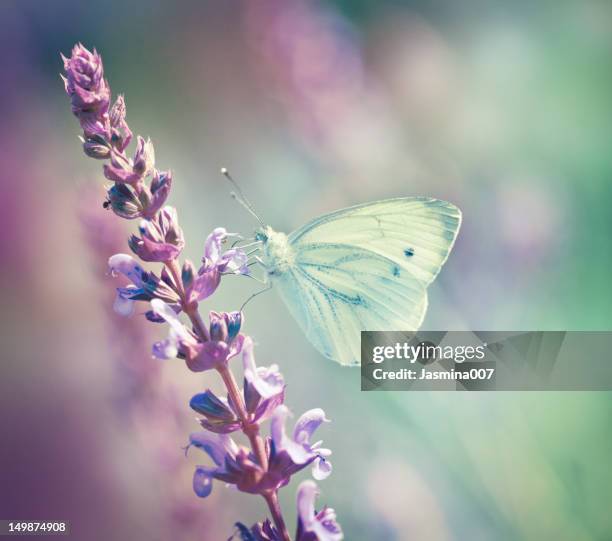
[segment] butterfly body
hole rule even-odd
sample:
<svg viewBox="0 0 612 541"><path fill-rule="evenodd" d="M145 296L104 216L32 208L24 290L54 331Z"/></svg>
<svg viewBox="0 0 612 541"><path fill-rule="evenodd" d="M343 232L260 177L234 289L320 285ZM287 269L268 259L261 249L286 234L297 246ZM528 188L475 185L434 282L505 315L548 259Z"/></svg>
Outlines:
<svg viewBox="0 0 612 541"><path fill-rule="evenodd" d="M438 273L452 247L460 225L461 213L454 205L436 199L413 197L386 200L343 209L317 218L289 235L264 227L255 236L262 244L261 260L270 281L310 341L323 355L344 365L358 365L360 361L360 332L364 330L393 331L416 331L422 323L428 304L426 288Z"/></svg>
<svg viewBox="0 0 612 541"><path fill-rule="evenodd" d="M263 241L263 248L262 259L264 263L267 274L271 277L280 276L284 273L289 272L295 263L295 253L291 246L287 235L281 232L274 231L271 227L268 226L256 234Z"/></svg>

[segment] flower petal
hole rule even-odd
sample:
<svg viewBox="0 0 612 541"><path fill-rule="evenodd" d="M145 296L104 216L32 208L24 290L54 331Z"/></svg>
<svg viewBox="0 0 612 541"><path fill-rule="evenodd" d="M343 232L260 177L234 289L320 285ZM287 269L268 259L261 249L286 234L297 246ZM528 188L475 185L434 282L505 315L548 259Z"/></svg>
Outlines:
<svg viewBox="0 0 612 541"><path fill-rule="evenodd" d="M178 354L179 349L179 342L175 334L171 328L171 331L168 338L164 340L154 343L152 350L152 353L155 358L162 360L168 360L176 358Z"/></svg>
<svg viewBox="0 0 612 541"><path fill-rule="evenodd" d="M205 498L211 494L212 488L212 484L213 478L210 469L201 466L197 466L194 473L193 482L193 489L198 497Z"/></svg>
<svg viewBox="0 0 612 541"><path fill-rule="evenodd" d="M320 456L313 463L312 470L312 474L313 478L319 481L326 479L332 472L332 464L324 458Z"/></svg>
<svg viewBox="0 0 612 541"><path fill-rule="evenodd" d="M224 239L228 236L227 232L225 228L220 227L214 229L212 233L207 237L205 244L205 258L209 260L211 263L216 264L219 260L221 252L221 245Z"/></svg>
<svg viewBox="0 0 612 541"><path fill-rule="evenodd" d="M299 443L308 443L312 435L323 422L330 422L325 416L325 412L320 408L315 408L306 412L300 417L296 423L293 434L293 439Z"/></svg>
<svg viewBox="0 0 612 541"><path fill-rule="evenodd" d="M278 371L276 365L267 369L260 367L259 370L256 366L253 353L253 340L248 336L244 341L242 349L242 356L244 371L244 376L248 382L259 394L264 400L272 397L282 392L284 387L284 381L281 374Z"/></svg>
<svg viewBox="0 0 612 541"><path fill-rule="evenodd" d="M152 299L150 302L152 308L155 313L162 318L169 324L176 334L177 337L184 340L191 340L192 338L178 317L175 311L166 303L160 299Z"/></svg>
<svg viewBox="0 0 612 541"><path fill-rule="evenodd" d="M135 301L124 298L118 291L118 293L113 304L113 310L118 314L125 317L129 316L133 314L134 310Z"/></svg>
<svg viewBox="0 0 612 541"><path fill-rule="evenodd" d="M297 493L297 504L298 518L305 530L309 530L315 518L315 500L318 493L318 489L316 483L310 480L305 480L299 485Z"/></svg>
<svg viewBox="0 0 612 541"><path fill-rule="evenodd" d="M114 276L118 273L122 274L132 281L137 287L143 287L144 281L145 271L135 258L127 254L120 253L112 256L108 259L109 272Z"/></svg>
<svg viewBox="0 0 612 541"><path fill-rule="evenodd" d="M343 534L339 525L336 521L336 515L333 509L329 508L324 508L318 513L315 512L315 500L318 493L317 485L312 481L307 480L301 483L298 488L297 499L298 518L299 528L302 532L310 532L314 534L317 541L341 541L343 538Z"/></svg>
<svg viewBox="0 0 612 541"><path fill-rule="evenodd" d="M224 401L216 396L209 388L203 393L196 394L192 397L189 404L191 408L197 412L210 418L211 417L227 421L231 421L235 419L235 415L228 406L227 401Z"/></svg>
<svg viewBox="0 0 612 541"><path fill-rule="evenodd" d="M285 428L286 420L290 413L288 408L283 405L279 405L274 412L271 418L270 432L277 451L285 450L295 464L304 464L315 456L311 452L302 445L298 444L292 439L287 436Z"/></svg>
<svg viewBox="0 0 612 541"><path fill-rule="evenodd" d="M198 351L196 355L192 357L188 357L186 360L189 369L195 372L199 372L212 369L226 362L229 357L229 349L226 343L222 342L206 342L198 346Z"/></svg>
<svg viewBox="0 0 612 541"><path fill-rule="evenodd" d="M210 433L206 431L201 431L190 434L190 446L194 446L206 452L217 466L222 466L227 455L233 459L238 451L238 446L229 436Z"/></svg>

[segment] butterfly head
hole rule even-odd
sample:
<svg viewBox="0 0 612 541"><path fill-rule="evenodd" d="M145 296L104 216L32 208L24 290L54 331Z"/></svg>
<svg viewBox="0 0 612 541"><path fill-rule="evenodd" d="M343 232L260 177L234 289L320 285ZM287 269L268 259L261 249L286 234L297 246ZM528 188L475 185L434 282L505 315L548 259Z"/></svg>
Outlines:
<svg viewBox="0 0 612 541"><path fill-rule="evenodd" d="M268 240L270 236L269 231L270 233L271 229L269 226L267 227L258 228L255 232L255 240L258 241L262 242L263 244L267 243Z"/></svg>

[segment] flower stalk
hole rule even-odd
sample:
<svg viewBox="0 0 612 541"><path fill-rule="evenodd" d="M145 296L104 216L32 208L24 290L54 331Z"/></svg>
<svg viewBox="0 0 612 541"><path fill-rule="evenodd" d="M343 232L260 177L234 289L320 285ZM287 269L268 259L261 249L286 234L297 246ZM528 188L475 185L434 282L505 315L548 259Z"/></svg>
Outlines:
<svg viewBox="0 0 612 541"><path fill-rule="evenodd" d="M283 541L291 541L291 539L280 508L277 492L273 491L264 495L264 499L265 499L277 530L280 534Z"/></svg>
<svg viewBox="0 0 612 541"><path fill-rule="evenodd" d="M153 356L162 360L182 359L189 370L196 372L211 371L219 374L227 392L227 397L217 396L209 389L192 397L189 406L203 417L198 420L203 430L190 435L188 446L203 450L214 466L196 466L192 487L198 497L210 495L214 479L236 486L242 492L262 496L267 504L274 524L267 519L249 528L237 522L241 540L268 541L292 541L279 505L278 490L287 485L294 474L311 465L314 479L321 480L331 474L330 451L321 447L321 442L309 443L313 432L327 420L322 409L311 409L297 419L292 435L286 432L285 425L290 412L284 404L285 384L277 365L256 366L251 338L241 333L244 321L242 312L210 312L208 325L200 314L199 303L213 295L225 275L249 275L248 254L240 246L225 249L226 241L234 236L219 226L206 237L200 269L186 259L181 266L179 258L185 244L176 209L165 205L173 180L171 171L160 171L156 168L154 146L150 139L137 136L133 158L126 153L133 136L127 122L125 101L120 95L112 106L110 87L105 80L101 56L77 43L69 59L63 56L65 89L71 100L72 110L83 130L83 150L88 157L104 161L103 174L112 184L108 187L105 205L121 218L139 221L138 233L129 238L128 245L136 257L126 254L115 254L108 259L111 275L122 275L131 283L118 288L114 308L121 315L132 316L137 302L147 302L151 308L144 314L150 322L168 324L169 333L166 339L153 344ZM331 509L315 514L313 504L316 485L310 482L298 488L298 523L295 541L339 541L343 536ZM241 390L231 368L232 359L242 356L244 383ZM231 437L232 433L242 433L250 447L241 446ZM142 262L162 264L159 273L143 269ZM262 437L261 426L270 420L270 436ZM182 312L189 320L189 327L180 320Z"/></svg>

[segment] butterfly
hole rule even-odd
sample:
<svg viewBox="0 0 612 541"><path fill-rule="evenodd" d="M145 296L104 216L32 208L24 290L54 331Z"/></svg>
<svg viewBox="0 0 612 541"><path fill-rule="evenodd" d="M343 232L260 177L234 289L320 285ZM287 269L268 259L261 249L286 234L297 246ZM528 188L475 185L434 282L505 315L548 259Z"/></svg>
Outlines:
<svg viewBox="0 0 612 541"><path fill-rule="evenodd" d="M461 211L454 205L444 201L423 197L404 197L357 205L327 214L315 219L288 235L264 226L256 232L255 240L261 244L260 262L265 270L269 284L275 289L309 340L323 356L347 366L360 364L360 334L361 330L380 331L416 331L422 324L428 305L427 288L437 275L452 249L461 224Z"/></svg>

